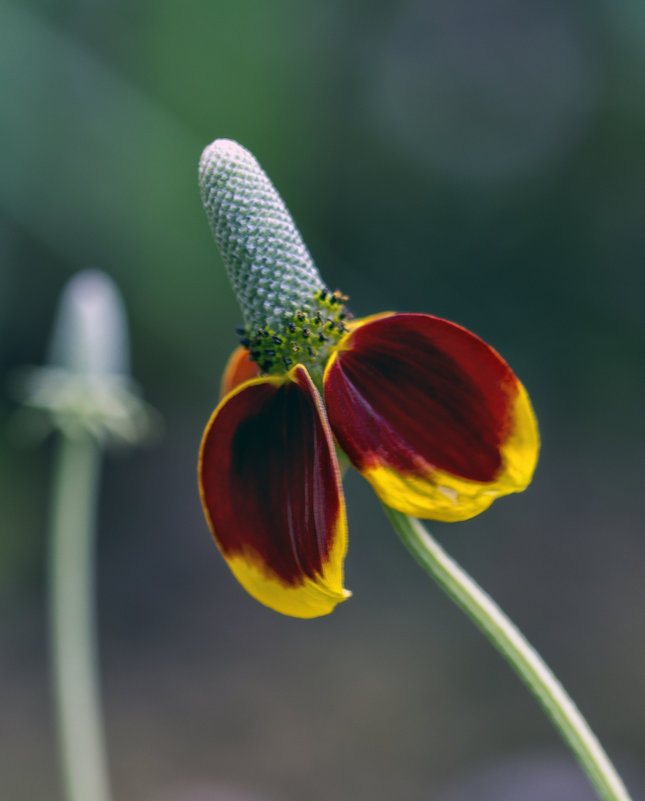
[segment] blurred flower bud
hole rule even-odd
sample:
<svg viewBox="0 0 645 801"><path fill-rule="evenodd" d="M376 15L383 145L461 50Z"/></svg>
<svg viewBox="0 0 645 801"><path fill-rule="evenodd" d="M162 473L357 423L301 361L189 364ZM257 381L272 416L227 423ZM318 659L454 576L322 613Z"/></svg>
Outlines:
<svg viewBox="0 0 645 801"><path fill-rule="evenodd" d="M69 280L62 292L53 329L49 352L49 363L53 366L84 374L129 374L129 356L128 327L123 301L113 281L104 273L96 269L88 269L77 274Z"/></svg>
<svg viewBox="0 0 645 801"><path fill-rule="evenodd" d="M149 438L157 427L158 415L142 400L139 388L129 375L129 350L127 321L123 302L117 288L110 278L99 270L92 269L79 273L70 280L63 290L55 319L49 351L49 363L46 367L28 369L22 376L20 392L25 407L47 413L47 425L39 428L45 433L55 428L70 437L90 434L105 443L134 445ZM37 430L32 418L21 416L22 429Z"/></svg>

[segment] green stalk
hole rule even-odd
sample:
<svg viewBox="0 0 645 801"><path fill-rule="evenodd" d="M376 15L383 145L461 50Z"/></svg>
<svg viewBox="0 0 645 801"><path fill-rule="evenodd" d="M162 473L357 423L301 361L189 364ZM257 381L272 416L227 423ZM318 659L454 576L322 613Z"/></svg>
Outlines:
<svg viewBox="0 0 645 801"><path fill-rule="evenodd" d="M95 524L100 465L100 445L89 433L82 432L73 438L63 434L59 439L54 484L49 570L52 647L54 686L66 799L70 801L109 801L109 795L100 696L95 628L94 556L95 548Z"/></svg>
<svg viewBox="0 0 645 801"><path fill-rule="evenodd" d="M626 788L593 732L563 687L535 650L499 607L441 547L430 535L420 522L388 507L383 507L398 535L419 564L442 588L455 603L467 614L511 665L539 702L575 755L603 801L631 801Z"/></svg>

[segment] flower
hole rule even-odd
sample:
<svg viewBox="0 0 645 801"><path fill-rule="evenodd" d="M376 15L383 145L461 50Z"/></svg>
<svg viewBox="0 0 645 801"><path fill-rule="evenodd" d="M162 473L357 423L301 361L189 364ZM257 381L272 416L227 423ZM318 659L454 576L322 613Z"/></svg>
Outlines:
<svg viewBox="0 0 645 801"><path fill-rule="evenodd" d="M410 515L444 521L465 520L483 511L499 496L523 490L531 481L539 448L537 425L526 390L500 355L477 336L458 325L430 315L386 313L354 321L345 306L346 297L325 288L283 202L251 154L236 143L218 139L204 151L200 165L202 196L214 233L241 303L246 325L240 329L241 343L229 360L222 383L222 398L204 431L199 460L199 483L204 510L215 539L236 578L254 598L279 612L303 618L326 614L350 594L343 588L343 562L347 547L347 526L336 444L386 505Z"/></svg>

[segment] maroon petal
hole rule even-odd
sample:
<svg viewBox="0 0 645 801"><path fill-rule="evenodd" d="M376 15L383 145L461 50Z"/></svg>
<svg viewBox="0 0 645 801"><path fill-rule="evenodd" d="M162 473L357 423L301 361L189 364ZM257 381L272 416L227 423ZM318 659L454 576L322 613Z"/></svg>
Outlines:
<svg viewBox="0 0 645 801"><path fill-rule="evenodd" d="M309 617L327 613L348 594L342 588L342 565L347 543L345 512L340 477L330 430L319 395L304 367L297 365L287 376L251 379L231 392L216 409L205 431L200 457L199 474L203 506L217 544L237 578L250 593L263 603L286 614Z"/></svg>
<svg viewBox="0 0 645 801"><path fill-rule="evenodd" d="M371 481L385 502L407 513L447 520L465 519L487 507L497 495L523 489L531 478L537 456L538 440L534 417L524 389L504 360L489 346L466 329L436 317L417 314L399 314L369 321L355 327L343 342L325 370L325 400L332 428L341 446L355 466Z"/></svg>

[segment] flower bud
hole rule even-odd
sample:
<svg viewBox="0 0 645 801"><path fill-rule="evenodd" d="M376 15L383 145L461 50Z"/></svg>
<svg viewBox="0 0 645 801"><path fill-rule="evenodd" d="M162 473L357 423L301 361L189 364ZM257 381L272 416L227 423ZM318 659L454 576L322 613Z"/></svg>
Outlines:
<svg viewBox="0 0 645 801"><path fill-rule="evenodd" d="M93 375L129 373L128 329L126 315L121 297L112 280L104 273L95 269L89 269L76 274L65 286L60 299L53 329L49 353L49 361L52 366L63 368L72 372Z"/></svg>
<svg viewBox="0 0 645 801"><path fill-rule="evenodd" d="M72 277L62 291L50 341L48 365L44 367L27 369L22 372L19 393L23 398L24 413L18 420L25 431L30 427L36 432L35 422L28 412L36 409L44 419L38 426L38 434L43 435L51 430L57 430L70 437L91 435L101 442L117 445L133 445L150 438L159 427L159 415L142 400L139 388L129 375L129 348L127 319L120 293L110 278L99 270L85 270Z"/></svg>

